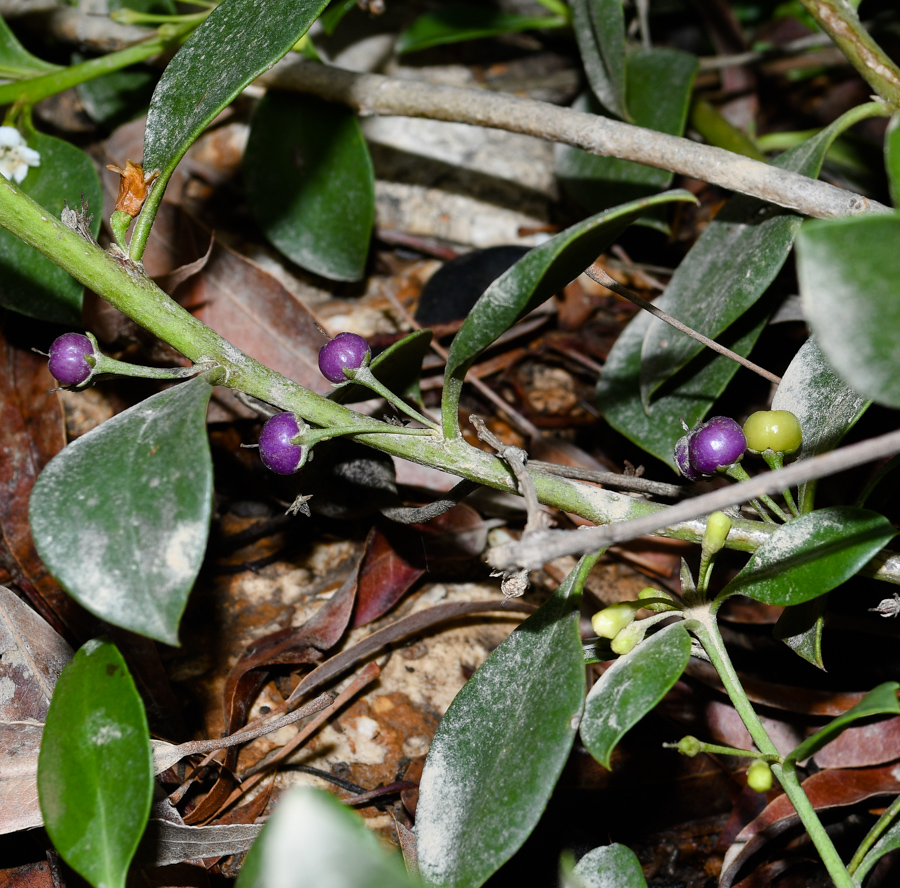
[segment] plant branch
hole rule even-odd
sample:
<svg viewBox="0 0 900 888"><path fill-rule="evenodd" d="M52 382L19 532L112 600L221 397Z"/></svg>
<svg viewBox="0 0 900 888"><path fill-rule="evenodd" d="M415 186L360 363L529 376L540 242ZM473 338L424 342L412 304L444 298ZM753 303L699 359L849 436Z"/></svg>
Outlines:
<svg viewBox="0 0 900 888"><path fill-rule="evenodd" d="M801 0L803 6L841 50L858 72L875 91L895 109L900 109L900 69L886 54L861 23L853 5L845 0Z"/></svg>
<svg viewBox="0 0 900 888"><path fill-rule="evenodd" d="M813 217L828 218L870 212L891 212L884 205L840 188L721 149L602 117L526 98L480 90L430 84L372 74L361 74L315 63L285 59L256 81L268 87L297 91L347 105L363 116L376 114L425 118L470 124L516 132L577 147L595 154L627 159L715 184Z"/></svg>
<svg viewBox="0 0 900 888"><path fill-rule="evenodd" d="M668 507L665 511L628 521L595 528L582 528L577 531L542 531L533 533L529 539L496 547L489 552L488 561L496 569L528 568L535 569L556 558L566 555L578 555L649 534L659 533L666 530L669 522L685 522L747 501L754 498L842 471L900 452L900 429L887 434L797 462L777 472L767 472L744 482Z"/></svg>
<svg viewBox="0 0 900 888"><path fill-rule="evenodd" d="M693 329L638 295L609 276L601 266L594 264L585 271L588 277L615 293L632 302L643 310L712 350L730 359L776 385L781 384L781 378Z"/></svg>

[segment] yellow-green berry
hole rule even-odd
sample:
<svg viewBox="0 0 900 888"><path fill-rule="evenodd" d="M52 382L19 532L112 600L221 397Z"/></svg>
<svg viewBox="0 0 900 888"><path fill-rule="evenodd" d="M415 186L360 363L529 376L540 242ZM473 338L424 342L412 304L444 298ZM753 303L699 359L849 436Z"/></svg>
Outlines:
<svg viewBox="0 0 900 888"><path fill-rule="evenodd" d="M795 453L802 445L802 430L798 419L792 412L784 410L757 411L748 418L743 427L749 451L759 453L769 449L787 454Z"/></svg>
<svg viewBox="0 0 900 888"><path fill-rule="evenodd" d="M769 791L772 787L773 783L773 778L771 769L768 763L760 759L756 759L750 766L747 773L747 785L756 792L764 793Z"/></svg>
<svg viewBox="0 0 900 888"><path fill-rule="evenodd" d="M622 630L633 622L637 606L631 602L619 602L605 608L594 615L591 622L596 635L603 638L614 639Z"/></svg>

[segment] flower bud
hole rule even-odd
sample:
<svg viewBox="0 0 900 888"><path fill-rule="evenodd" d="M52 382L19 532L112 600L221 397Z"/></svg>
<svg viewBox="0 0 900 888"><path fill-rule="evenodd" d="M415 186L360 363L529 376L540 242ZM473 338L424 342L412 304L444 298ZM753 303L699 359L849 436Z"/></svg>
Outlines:
<svg viewBox="0 0 900 888"><path fill-rule="evenodd" d="M626 627L630 625L634 620L637 605L632 602L619 602L605 608L594 615L591 621L592 627L597 636L604 638L613 639Z"/></svg>
<svg viewBox="0 0 900 888"><path fill-rule="evenodd" d="M702 544L704 550L709 556L718 553L724 546L727 537L732 525L731 519L724 513L720 511L716 511L709 516L703 537Z"/></svg>
<svg viewBox="0 0 900 888"><path fill-rule="evenodd" d="M771 769L768 763L761 759L756 759L750 766L747 773L747 785L756 792L764 793L769 791L772 787L773 783L773 777Z"/></svg>

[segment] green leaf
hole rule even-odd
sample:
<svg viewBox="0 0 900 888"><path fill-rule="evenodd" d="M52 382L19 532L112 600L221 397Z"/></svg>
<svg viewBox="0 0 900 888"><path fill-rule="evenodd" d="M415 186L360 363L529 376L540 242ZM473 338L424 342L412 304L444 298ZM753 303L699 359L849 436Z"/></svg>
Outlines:
<svg viewBox="0 0 900 888"><path fill-rule="evenodd" d="M168 180L179 160L214 117L257 77L281 59L306 32L327 4L327 0L268 0L262 5L254 0L224 0L209 16L173 58L162 75L152 98L145 134L143 167L146 171L159 170L160 176L148 199L143 211L151 221Z"/></svg>
<svg viewBox="0 0 900 888"><path fill-rule="evenodd" d="M308 270L334 280L356 281L364 275L375 211L374 174L371 158L356 115L351 110L315 98L270 91L260 102L253 117L243 167L250 211L270 242L286 256Z"/></svg>
<svg viewBox="0 0 900 888"><path fill-rule="evenodd" d="M731 199L704 232L674 274L658 306L687 325L715 340L742 316L765 292L785 262L802 221L802 216L740 194ZM704 350L704 346L655 318L645 337L642 350L641 397L646 407L660 387ZM774 160L772 166L815 177L832 142L848 125L858 121L863 111L854 109L812 138Z"/></svg>
<svg viewBox="0 0 900 888"><path fill-rule="evenodd" d="M673 201L695 201L686 191L675 190L629 203L596 215L567 229L528 253L488 287L479 299L453 340L447 361L442 409L446 434L459 435L456 418L460 392L465 373L480 353L522 317L552 296L586 268L637 218L653 207Z"/></svg>
<svg viewBox="0 0 900 888"><path fill-rule="evenodd" d="M645 639L628 654L621 657L606 670L588 694L580 729L583 743L593 757L605 767L610 770L612 752L624 735L658 704L682 674L690 658L691 640L683 622L679 621L666 627Z"/></svg>
<svg viewBox="0 0 900 888"><path fill-rule="evenodd" d="M72 325L80 324L84 287L49 259L5 230L0 228L0 278L3 282L0 292L0 305L17 312L47 321ZM74 210L80 209L82 193L92 210L94 218L89 228L95 237L99 233L103 204L101 186L93 163L85 153L68 142L36 132L28 141L28 146L38 151L41 157L39 166L30 169L21 185L22 190L47 210L49 215L59 219L66 202Z"/></svg>
<svg viewBox="0 0 900 888"><path fill-rule="evenodd" d="M635 123L648 129L675 135L683 134L694 78L698 65L697 59L688 53L670 49L634 50L627 57L627 95L628 109ZM598 156L570 146L558 145L555 151L556 172L564 188L571 197L592 213L656 192L669 186L674 176L671 172L616 158ZM597 114L602 113L600 105L591 94L584 94L573 104L574 109Z"/></svg>
<svg viewBox="0 0 900 888"><path fill-rule="evenodd" d="M521 846L540 818L570 752L584 700L585 683L577 604L584 578L596 559L583 559L552 598L522 624L496 649L458 694L440 724L429 753L421 780L416 822L419 868L427 884L463 888L479 887Z"/></svg>
<svg viewBox="0 0 900 888"><path fill-rule="evenodd" d="M645 450L674 468L673 452L676 441L684 434L681 424L682 419L691 427L704 418L740 367L729 358L707 351L698 357L680 374L671 380L646 409L640 399L641 344L653 318L643 311L632 320L619 337L607 358L597 388L598 405L609 424ZM763 305L756 305L720 338L719 342L742 356L747 356L766 325L768 312Z"/></svg>
<svg viewBox="0 0 900 888"><path fill-rule="evenodd" d="M392 345L372 360L369 367L375 377L390 390L405 400L421 404L420 378L424 359L429 350L432 337L432 330L417 330ZM327 397L338 403L350 403L374 398L372 391L364 386L348 382L335 388Z"/></svg>
<svg viewBox="0 0 900 888"><path fill-rule="evenodd" d="M891 118L887 130L885 140L885 164L889 181L892 202L895 208L900 208L900 112Z"/></svg>
<svg viewBox="0 0 900 888"><path fill-rule="evenodd" d="M597 98L608 111L622 119L629 119L626 104L626 58L624 14L622 0L571 0L572 24L587 77L592 90Z"/></svg>
<svg viewBox="0 0 900 888"><path fill-rule="evenodd" d="M77 87L78 96L91 119L111 130L139 116L144 113L150 101L157 79L157 72L144 68L137 67L121 70L84 82Z"/></svg>
<svg viewBox="0 0 900 888"><path fill-rule="evenodd" d="M586 888L646 888L646 883L640 863L635 854L624 845L614 843L609 845L596 848L590 851L580 859L574 869L574 873Z"/></svg>
<svg viewBox="0 0 900 888"><path fill-rule="evenodd" d="M788 410L798 418L802 432L802 445L795 458L804 459L832 450L865 412L870 402L847 386L828 364L814 337L810 336L794 357L783 376L772 402L772 410ZM809 482L799 487L799 498L802 510L807 512L811 508L815 482Z"/></svg>
<svg viewBox="0 0 900 888"><path fill-rule="evenodd" d="M720 593L720 597L739 594L773 605L794 605L811 600L832 590L857 573L897 532L886 518L870 510L843 506L817 510L779 527L754 554L744 568Z"/></svg>
<svg viewBox="0 0 900 888"><path fill-rule="evenodd" d="M148 724L140 697L119 651L108 640L96 639L86 643L60 675L51 702L43 734L38 764L38 790L45 826L53 844L65 862L97 888L124 888L126 874L149 817L154 783Z"/></svg>
<svg viewBox="0 0 900 888"><path fill-rule="evenodd" d="M331 888L414 888L414 883L407 875L398 854L387 854L373 833L356 813L325 791L308 787L296 787L283 795L245 860L235 888L305 888L315 885Z"/></svg>
<svg viewBox="0 0 900 888"><path fill-rule="evenodd" d="M358 6L357 0L331 0L327 8L321 15L319 19L321 25L327 35L333 34L338 25L350 10Z"/></svg>
<svg viewBox="0 0 900 888"><path fill-rule="evenodd" d="M0 78L7 80L20 80L39 76L50 72L62 70L60 66L43 61L30 53L21 45L4 20L0 16Z"/></svg>
<svg viewBox="0 0 900 888"><path fill-rule="evenodd" d="M806 316L826 359L848 385L867 398L894 408L900 407L900 354L897 349L896 331L900 328L900 304L896 292L896 282L900 277L900 216L873 216L810 222L804 226L797 241L797 262L799 285Z"/></svg>
<svg viewBox="0 0 900 888"><path fill-rule="evenodd" d="M824 617L827 605L827 594L812 600L786 607L778 619L773 629L773 636L784 643L802 658L821 669L825 669L822 654L822 637L824 626Z"/></svg>
<svg viewBox="0 0 900 888"><path fill-rule="evenodd" d="M553 27L561 27L567 24L564 18L557 16L534 17L510 13L488 6L459 3L447 3L434 12L426 13L418 17L411 26L400 34L395 48L398 53L406 53L446 44L501 35L506 33Z"/></svg>
<svg viewBox="0 0 900 888"><path fill-rule="evenodd" d="M878 840L867 852L857 868L852 874L859 884L863 883L867 875L874 865L884 856L890 852L900 848L900 822L895 822Z"/></svg>
<svg viewBox="0 0 900 888"><path fill-rule="evenodd" d="M45 468L32 490L29 513L36 547L48 569L81 605L107 622L176 646L178 624L204 556L212 507L212 469L205 419L212 388L205 378L200 377L164 391L119 414L63 449Z"/></svg>
<svg viewBox="0 0 900 888"><path fill-rule="evenodd" d="M879 715L900 715L900 705L897 698L897 692L900 687L900 683L891 681L879 685L866 695L858 704L834 719L800 744L786 757L784 763L785 767L795 767L797 763L808 758L834 740L855 721Z"/></svg>

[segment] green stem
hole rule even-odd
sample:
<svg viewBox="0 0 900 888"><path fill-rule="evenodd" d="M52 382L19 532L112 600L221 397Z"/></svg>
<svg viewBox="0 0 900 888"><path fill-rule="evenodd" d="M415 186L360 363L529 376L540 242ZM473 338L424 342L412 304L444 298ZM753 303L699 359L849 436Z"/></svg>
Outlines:
<svg viewBox="0 0 900 888"><path fill-rule="evenodd" d="M836 888L857 888L801 785L794 767L780 764L780 754L756 714L741 684L717 627L713 606L695 609L690 616L694 625L693 630L717 672L728 696L758 749L765 756L773 757L772 771L787 795L818 852Z"/></svg>
<svg viewBox="0 0 900 888"><path fill-rule="evenodd" d="M851 875L856 872L868 852L880 837L900 814L900 796L898 796L884 812L865 837L854 854L847 868Z"/></svg>
<svg viewBox="0 0 900 888"><path fill-rule="evenodd" d="M739 481L745 481L750 480L750 476L739 463L735 463L724 470L724 474L733 479ZM783 522L788 522L791 518L767 495L763 494L758 498ZM755 501L753 504L763 518L764 513L759 508Z"/></svg>
<svg viewBox="0 0 900 888"><path fill-rule="evenodd" d="M196 27L194 23L184 25L170 26L164 32L125 49L25 81L0 85L0 106L14 103L20 106L30 106L48 97L80 84L158 55L181 42L184 36Z"/></svg>
<svg viewBox="0 0 900 888"><path fill-rule="evenodd" d="M802 5L837 45L855 68L880 97L895 109L900 109L900 69L868 33L863 26L852 4L846 0L801 0Z"/></svg>
<svg viewBox="0 0 900 888"><path fill-rule="evenodd" d="M424 416L407 404L378 380L367 366L356 370L351 378L353 382L365 386L386 400L397 409L428 428L440 433L441 427L435 422Z"/></svg>
<svg viewBox="0 0 900 888"><path fill-rule="evenodd" d="M783 455L780 451L775 451L768 449L760 454L769 467L773 471L777 471L783 468L784 464ZM800 517L800 513L793 497L789 489L783 489L782 495L787 505L794 517Z"/></svg>

